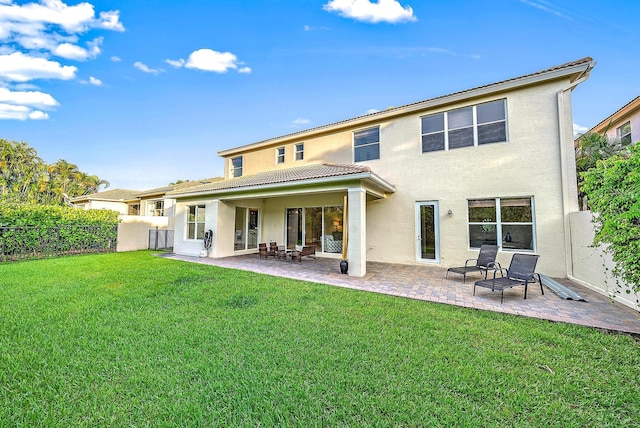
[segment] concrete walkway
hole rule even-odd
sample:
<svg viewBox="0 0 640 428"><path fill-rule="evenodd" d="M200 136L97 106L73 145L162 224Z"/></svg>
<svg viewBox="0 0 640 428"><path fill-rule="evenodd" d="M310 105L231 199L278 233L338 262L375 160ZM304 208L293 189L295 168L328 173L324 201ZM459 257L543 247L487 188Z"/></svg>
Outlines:
<svg viewBox="0 0 640 428"><path fill-rule="evenodd" d="M557 281L575 291L588 301L564 300L545 287L545 294L541 295L540 287L537 283L529 287L527 299L523 299L524 288L520 287L504 290L504 304L500 304L500 293L477 287L473 296L473 283L481 278L480 274L467 275L467 280L464 284L462 275L450 274L449 279L445 279L446 269L427 265L407 265L367 262L367 274L362 279L340 274L339 260L326 258L303 259L302 263L276 260L272 258L267 260L259 259L257 254L214 259L166 254L167 258L249 271L372 292L414 299L518 315L587 326L602 329L640 335L640 313L624 305L570 281L556 278Z"/></svg>

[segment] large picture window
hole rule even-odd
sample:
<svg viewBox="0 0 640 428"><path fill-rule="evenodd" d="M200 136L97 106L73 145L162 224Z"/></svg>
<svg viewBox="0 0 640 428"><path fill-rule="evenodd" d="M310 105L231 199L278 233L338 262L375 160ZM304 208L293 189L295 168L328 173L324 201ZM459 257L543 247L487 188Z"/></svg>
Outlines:
<svg viewBox="0 0 640 428"><path fill-rule="evenodd" d="M203 205L188 206L187 227L187 239L204 239L205 219L205 206Z"/></svg>
<svg viewBox="0 0 640 428"><path fill-rule="evenodd" d="M498 245L504 250L526 250L535 251L535 231L533 197L524 197L522 198L504 198L476 199L468 201L469 235L469 244L471 248L478 248L484 244Z"/></svg>
<svg viewBox="0 0 640 428"><path fill-rule="evenodd" d="M356 162L379 159L380 157L380 133L379 127L376 127L354 132L354 161Z"/></svg>
<svg viewBox="0 0 640 428"><path fill-rule="evenodd" d="M506 118L506 99L495 101L422 117L421 121L422 133L422 152L440 151L506 141L507 137Z"/></svg>

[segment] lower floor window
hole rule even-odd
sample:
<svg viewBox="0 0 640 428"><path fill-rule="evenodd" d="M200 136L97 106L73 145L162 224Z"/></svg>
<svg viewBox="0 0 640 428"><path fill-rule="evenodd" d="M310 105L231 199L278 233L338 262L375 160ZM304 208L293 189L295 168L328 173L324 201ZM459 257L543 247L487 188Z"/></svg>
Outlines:
<svg viewBox="0 0 640 428"><path fill-rule="evenodd" d="M498 245L504 250L535 250L535 228L533 202L532 196L522 198L504 198L476 199L468 201L469 235L469 247L478 248L484 244Z"/></svg>
<svg viewBox="0 0 640 428"><path fill-rule="evenodd" d="M187 239L204 239L205 217L205 206L203 205L188 206L187 231Z"/></svg>

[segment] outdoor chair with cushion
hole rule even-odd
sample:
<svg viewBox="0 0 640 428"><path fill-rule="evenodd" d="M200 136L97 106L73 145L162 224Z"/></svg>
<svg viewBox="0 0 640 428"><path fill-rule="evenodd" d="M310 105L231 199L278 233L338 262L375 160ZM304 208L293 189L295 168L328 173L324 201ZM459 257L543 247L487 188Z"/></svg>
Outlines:
<svg viewBox="0 0 640 428"><path fill-rule="evenodd" d="M446 275L448 279L448 273L451 272L461 274L463 275L463 282L466 282L466 274L472 272L480 271L485 273L485 280L487 276L488 269L499 267L501 266L495 262L498 250L498 245L485 245L487 244L481 246L479 254L477 259L467 259L464 266L448 268ZM471 264L474 260L476 264Z"/></svg>
<svg viewBox="0 0 640 428"><path fill-rule="evenodd" d="M474 296L476 287L482 287L491 289L493 291L501 290L501 303L503 303L504 293L505 289L523 285L525 287L524 292L524 299L527 299L527 294L528 284L538 281L540 285L541 292L544 296L544 292L541 279L539 274L535 273L535 269L539 256L532 254L525 254L517 253L513 255L508 269L498 268L493 270L493 278L474 282ZM500 273L499 277L496 275Z"/></svg>
<svg viewBox="0 0 640 428"><path fill-rule="evenodd" d="M295 250L291 254L291 260L297 260L301 263L302 257L313 257L315 262L316 258L315 245L307 246L300 246L296 245Z"/></svg>

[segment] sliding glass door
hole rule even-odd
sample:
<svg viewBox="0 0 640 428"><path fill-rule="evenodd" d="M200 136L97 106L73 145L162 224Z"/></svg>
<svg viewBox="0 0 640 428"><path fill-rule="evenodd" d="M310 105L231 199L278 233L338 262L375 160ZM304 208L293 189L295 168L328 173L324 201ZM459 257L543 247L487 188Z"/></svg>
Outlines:
<svg viewBox="0 0 640 428"><path fill-rule="evenodd" d="M342 249L343 219L343 207L339 206L325 207L288 208L286 211L286 232L285 241L288 249L294 249L296 245L315 245L318 252L340 253Z"/></svg>

